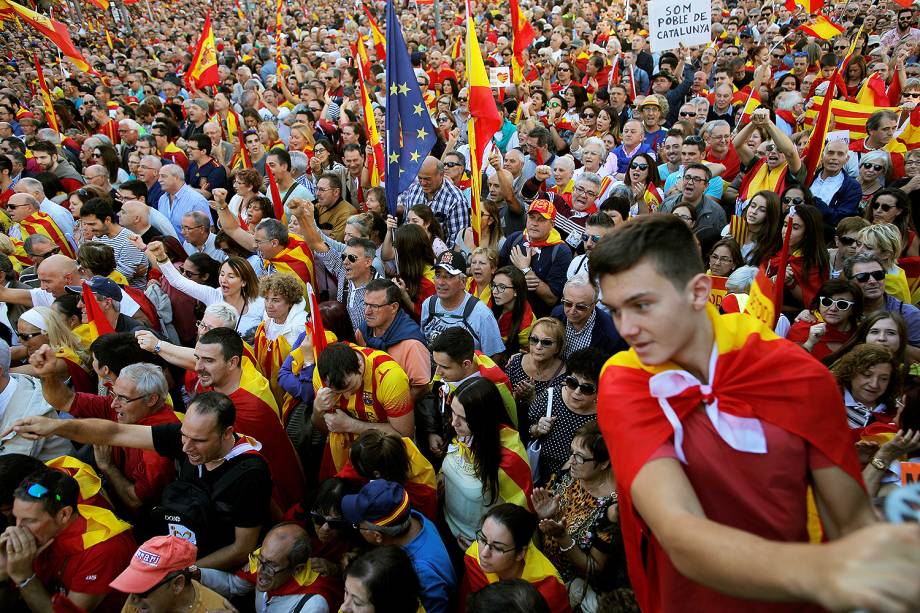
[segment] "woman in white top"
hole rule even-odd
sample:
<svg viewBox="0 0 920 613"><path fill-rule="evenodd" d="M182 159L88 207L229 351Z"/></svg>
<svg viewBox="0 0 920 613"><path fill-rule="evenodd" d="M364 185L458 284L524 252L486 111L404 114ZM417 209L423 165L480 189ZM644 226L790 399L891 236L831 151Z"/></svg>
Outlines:
<svg viewBox="0 0 920 613"><path fill-rule="evenodd" d="M254 353L260 369L269 381L274 396L279 407L283 407L286 393L277 383L280 366L291 350L297 347L296 342L299 336L304 330L307 317L306 308L302 287L298 278L291 273L274 273L260 279L260 292L264 300L265 308L265 317L257 328L253 342Z"/></svg>
<svg viewBox="0 0 920 613"><path fill-rule="evenodd" d="M197 283L182 275L168 259L163 244L155 240L147 246L146 252L153 266L157 267L172 286L201 302L206 306L219 302L227 302L241 315L236 329L243 336L262 322L265 312L264 300L259 294L259 281L252 267L245 259L232 255L222 264L219 274L219 286L215 288Z"/></svg>

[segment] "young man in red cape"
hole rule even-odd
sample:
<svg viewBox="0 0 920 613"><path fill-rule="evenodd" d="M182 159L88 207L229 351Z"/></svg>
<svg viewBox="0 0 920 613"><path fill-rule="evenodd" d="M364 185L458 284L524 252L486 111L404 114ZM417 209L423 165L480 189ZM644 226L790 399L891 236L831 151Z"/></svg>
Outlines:
<svg viewBox="0 0 920 613"><path fill-rule="evenodd" d="M708 302L711 284L691 231L675 217L651 214L622 225L595 247L590 260L591 278L596 278L619 331L632 348L611 358L600 377L599 423L610 451L619 492L619 508L631 580L643 612L734 611L907 610L920 604L920 526L876 525L847 428L842 399L832 376L816 361L748 314L720 315ZM806 497L811 486L828 543L808 545Z"/></svg>

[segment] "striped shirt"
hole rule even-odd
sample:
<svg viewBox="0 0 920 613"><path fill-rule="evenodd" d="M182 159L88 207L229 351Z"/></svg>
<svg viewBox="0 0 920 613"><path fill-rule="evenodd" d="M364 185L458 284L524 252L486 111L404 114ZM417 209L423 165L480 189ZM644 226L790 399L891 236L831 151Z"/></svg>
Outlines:
<svg viewBox="0 0 920 613"><path fill-rule="evenodd" d="M147 257L127 238L134 234L124 227L114 238L103 235L94 238L93 240L111 246L115 254L116 269L125 276L131 286L144 289L146 284ZM140 275L139 269L143 269Z"/></svg>

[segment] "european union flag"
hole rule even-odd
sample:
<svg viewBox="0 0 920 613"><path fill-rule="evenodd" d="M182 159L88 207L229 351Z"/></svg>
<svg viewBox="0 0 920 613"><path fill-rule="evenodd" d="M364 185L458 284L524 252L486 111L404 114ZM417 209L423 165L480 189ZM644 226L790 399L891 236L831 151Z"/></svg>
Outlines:
<svg viewBox="0 0 920 613"><path fill-rule="evenodd" d="M386 135L387 163L385 191L389 212L395 215L398 195L404 192L416 178L422 164L436 142L435 129L432 123L415 74L395 10L394 0L388 0L386 11Z"/></svg>

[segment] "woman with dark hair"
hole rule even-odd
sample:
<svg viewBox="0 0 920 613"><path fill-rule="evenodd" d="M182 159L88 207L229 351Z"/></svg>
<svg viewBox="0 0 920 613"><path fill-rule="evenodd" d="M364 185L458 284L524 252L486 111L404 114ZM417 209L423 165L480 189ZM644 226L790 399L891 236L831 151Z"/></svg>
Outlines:
<svg viewBox="0 0 920 613"><path fill-rule="evenodd" d="M319 303L319 309L321 318L326 331L335 334L337 341L352 343L356 342L353 326L347 309L343 303L332 300Z"/></svg>
<svg viewBox="0 0 920 613"><path fill-rule="evenodd" d="M491 288L492 310L498 322L499 328L505 347L504 355L508 358L512 358L527 345L534 322L534 317L532 309L528 302L526 280L523 273L517 268L513 266L506 266L497 270L491 280Z"/></svg>
<svg viewBox="0 0 920 613"><path fill-rule="evenodd" d="M408 554L400 547L392 545L375 547L354 560L347 568L345 577L344 600L339 613L417 613L420 606L419 598L420 587L418 578Z"/></svg>
<svg viewBox="0 0 920 613"><path fill-rule="evenodd" d="M221 263L202 252L198 252L189 256L180 268L180 272L186 277L203 284L212 287L218 287L218 276Z"/></svg>
<svg viewBox="0 0 920 613"><path fill-rule="evenodd" d="M460 89L457 81L453 76L448 76L441 79L440 86L441 95L450 97L453 106L451 110L456 107L456 102Z"/></svg>
<svg viewBox="0 0 920 613"><path fill-rule="evenodd" d="M241 227L249 228L249 203L255 198L259 196L262 190L262 177L256 169L237 169L232 175L232 183L234 194L227 204L231 213L238 217ZM252 224L254 226L257 221Z"/></svg>
<svg viewBox="0 0 920 613"><path fill-rule="evenodd" d="M639 215L657 211L663 199L661 188L664 183L660 180L657 163L649 153L638 153L631 158L624 179L624 184L630 188L633 204Z"/></svg>
<svg viewBox="0 0 920 613"><path fill-rule="evenodd" d="M782 216L780 198L773 192L765 190L756 193L751 199L745 210L744 217L747 224L747 230L744 243L741 247L741 253L746 265L757 266L773 257L782 248Z"/></svg>
<svg viewBox="0 0 920 613"><path fill-rule="evenodd" d="M311 552L310 563L313 570L327 576L341 577L346 563L351 553L362 548L364 543L360 536L344 518L341 508L342 497L356 492L349 482L341 478L333 477L323 481L318 488L307 495L307 499L291 508L284 516L284 520L296 522L304 526L310 536Z"/></svg>
<svg viewBox="0 0 920 613"><path fill-rule="evenodd" d="M892 353L886 348L877 345L863 344L855 347L830 368L835 376L843 394L848 423L851 429L860 431L873 422L890 423L894 421L898 408L896 403L903 379L901 366Z"/></svg>
<svg viewBox="0 0 920 613"><path fill-rule="evenodd" d="M876 192L872 197L864 213L864 218L873 224L889 223L894 225L900 231L902 248L899 257L908 257L920 255L920 241L916 240L916 234L911 226L911 208L910 199L904 191L898 188L886 187Z"/></svg>
<svg viewBox="0 0 920 613"><path fill-rule="evenodd" d="M426 299L435 293L434 280L434 255L430 239L422 226L409 223L401 226L396 230L393 246L397 256L398 268L395 272L394 282L399 286L403 294L403 304L417 322L421 315L422 305Z"/></svg>
<svg viewBox="0 0 920 613"><path fill-rule="evenodd" d="M822 215L816 207L808 205L795 206L795 213L786 217L785 224L792 224L785 280L784 308L798 313L803 305L811 305L822 284L829 276L829 262L828 253L824 240L824 232ZM768 274L776 276L780 258L779 254L770 260ZM782 230L785 236L786 225Z"/></svg>
<svg viewBox="0 0 920 613"><path fill-rule="evenodd" d="M501 422L502 412L494 410L504 404L501 394L493 382L482 376L465 380L450 396L450 428L448 435L453 437L443 461L438 479L443 486L444 519L461 552L465 551L473 541L482 514L495 505L505 502L528 507L531 488L526 454L517 431Z"/></svg>
<svg viewBox="0 0 920 613"><path fill-rule="evenodd" d="M118 154L113 146L105 144L100 144L95 147L92 152L91 161L96 164L103 166L107 171L111 185L116 189L123 182L129 180L129 176L126 171L121 168Z"/></svg>
<svg viewBox="0 0 920 613"><path fill-rule="evenodd" d="M577 429L570 447L569 470L551 481L546 488L534 488L532 501L539 520L539 528L543 535L542 549L560 573L568 588L570 596L578 595L584 610L597 610L597 600L603 593L616 590L621 598L634 602L634 595L630 587L619 520L615 477L612 471L609 453L596 421L590 421Z"/></svg>
<svg viewBox="0 0 920 613"><path fill-rule="evenodd" d="M468 597L466 613L492 613L496 611L507 613L551 613L544 598L532 584L523 579L512 579L491 584Z"/></svg>
<svg viewBox="0 0 920 613"><path fill-rule="evenodd" d="M708 262L709 267L708 274L713 276L728 277L735 270L745 264L740 248L737 243L733 238L724 238L715 243L712 248L709 255Z"/></svg>
<svg viewBox="0 0 920 613"><path fill-rule="evenodd" d="M168 298L172 307L174 325L181 344L185 346L193 346L197 335L197 328L196 323L203 315L206 305L194 298L174 288L166 279L161 276L158 282L161 290ZM190 255L183 261L175 257L171 249L167 248L168 255L181 274L190 280L214 288L218 288L218 277L221 263L201 252ZM164 246L168 245L164 239Z"/></svg>
<svg viewBox="0 0 920 613"><path fill-rule="evenodd" d="M877 311L867 315L859 324L854 334L834 352L823 359L822 362L829 367L833 365L856 346L863 344L872 344L884 347L891 351L902 368L907 366L906 353L908 337L907 326L903 317L897 312Z"/></svg>
<svg viewBox="0 0 920 613"><path fill-rule="evenodd" d="M845 342L851 338L862 315L863 307L862 292L859 286L850 281L842 279L832 279L824 282L810 306L818 323L801 320L793 324L786 337L790 341L800 345L817 359L821 360L840 348Z"/></svg>
<svg viewBox="0 0 920 613"><path fill-rule="evenodd" d="M496 582L518 579L525 579L538 590L545 600L550 610L556 613L567 613L571 611L568 595L559 573L548 559L532 542L537 526L537 519L527 508L512 504L500 504L490 509L483 517L475 540L467 551L464 560L466 572L460 587L459 599L461 611L469 596Z"/></svg>
<svg viewBox="0 0 920 613"><path fill-rule="evenodd" d="M342 184L345 185L345 178L346 170L343 164L339 161L335 146L329 141L325 139L319 139L314 143L313 156L310 160L310 174L309 179L313 185L314 191L316 182L325 172L330 172L338 174L342 180Z"/></svg>
<svg viewBox="0 0 920 613"><path fill-rule="evenodd" d="M402 485L408 494L412 507L424 514L432 521L437 521L438 507L437 482L434 470L430 462L421 454L411 438L386 433L380 430L372 429L364 431L351 446L348 460L337 475L342 478L363 485L374 479L382 479Z"/></svg>
<svg viewBox="0 0 920 613"><path fill-rule="evenodd" d="M797 207L803 205L813 205L814 201L813 197L809 189L796 183L787 184L781 195L780 200L783 218L787 215L791 206Z"/></svg>
<svg viewBox="0 0 920 613"><path fill-rule="evenodd" d="M429 206L421 204L410 208L405 219L407 223L420 226L426 233L432 245L434 256L436 259L442 252L450 250L447 246L441 224Z"/></svg>

